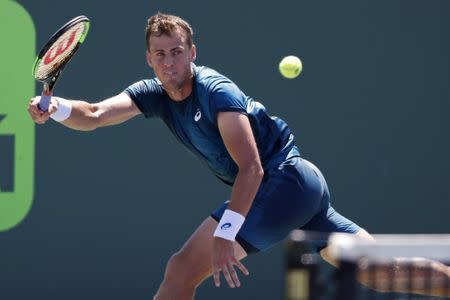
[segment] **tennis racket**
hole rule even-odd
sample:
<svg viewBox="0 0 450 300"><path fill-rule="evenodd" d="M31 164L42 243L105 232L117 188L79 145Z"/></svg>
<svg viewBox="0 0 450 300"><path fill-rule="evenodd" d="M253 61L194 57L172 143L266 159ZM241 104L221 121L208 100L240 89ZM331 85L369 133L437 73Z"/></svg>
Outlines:
<svg viewBox="0 0 450 300"><path fill-rule="evenodd" d="M88 18L84 16L78 16L67 23L58 30L49 40L41 50L35 60L33 65L32 72L35 79L43 83L43 90L41 96L40 102L38 106L41 111L47 111L48 109L55 84L69 60L70 60L84 41L89 29L90 22Z"/></svg>

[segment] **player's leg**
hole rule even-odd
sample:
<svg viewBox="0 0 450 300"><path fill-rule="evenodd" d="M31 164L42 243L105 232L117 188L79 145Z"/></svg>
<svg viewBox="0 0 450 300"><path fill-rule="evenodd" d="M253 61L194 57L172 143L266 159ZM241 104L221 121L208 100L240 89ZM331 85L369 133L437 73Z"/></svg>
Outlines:
<svg viewBox="0 0 450 300"><path fill-rule="evenodd" d="M305 230L329 233L334 232L342 232L354 234L362 238L373 239L371 235L365 230L347 218L339 214L330 204L330 193L325 179L322 173L315 165L305 159L304 161L305 168L312 170L317 177L323 187L323 191L321 204L321 208L301 229ZM321 255L326 261L335 266L337 266L337 262L328 254L328 250L325 243L322 245L318 245Z"/></svg>
<svg viewBox="0 0 450 300"><path fill-rule="evenodd" d="M154 298L156 300L190 300L194 298L196 287L203 281L211 275L212 265L212 253L213 235L214 231L217 226L217 221L209 216L197 229L182 247L179 251L172 255L167 264L165 272L164 278ZM240 260L246 256L246 251L237 243L235 243L235 251L236 257Z"/></svg>

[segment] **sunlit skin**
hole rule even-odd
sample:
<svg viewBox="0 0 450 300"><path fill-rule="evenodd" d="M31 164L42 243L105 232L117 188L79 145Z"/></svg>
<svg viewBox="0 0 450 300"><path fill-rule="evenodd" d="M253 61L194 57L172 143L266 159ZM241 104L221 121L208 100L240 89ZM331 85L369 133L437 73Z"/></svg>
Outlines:
<svg viewBox="0 0 450 300"><path fill-rule="evenodd" d="M170 35L151 36L149 41L150 47L147 51L146 55L148 64L153 70L155 74L162 83L164 88L171 99L175 101L181 101L187 98L192 93L193 73L191 63L196 59L196 50L195 45L189 46L186 41L185 33L181 30L177 30Z"/></svg>

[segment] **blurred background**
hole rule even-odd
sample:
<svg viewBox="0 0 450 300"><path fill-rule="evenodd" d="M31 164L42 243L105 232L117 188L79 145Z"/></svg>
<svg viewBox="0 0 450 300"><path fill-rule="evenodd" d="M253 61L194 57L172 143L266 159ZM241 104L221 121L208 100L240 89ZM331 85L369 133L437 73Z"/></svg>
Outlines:
<svg viewBox="0 0 450 300"><path fill-rule="evenodd" d="M160 120L138 117L122 125L89 132L75 132L54 122L35 127L26 113L27 102L42 89L32 78L31 67L37 51L59 27L73 17L83 14L91 18L91 30L83 46L67 67L56 87L56 96L95 102L119 93L136 81L154 76L145 61L144 30L147 18L158 11L179 15L189 21L194 30L198 65L207 65L230 77L247 94L261 101L270 113L286 120L295 134L303 156L318 165L325 175L331 190L333 205L339 211L372 233L446 233L450 231L450 193L448 186L450 167L450 121L448 117L450 92L450 2L445 0L311 1L282 1L262 3L258 1L102 1L0 0L0 19L2 30L0 79L3 95L0 99L0 248L0 298L9 300L30 299L151 299L162 278L166 261L184 242L205 217L229 196L230 189L219 181L176 141ZM284 285L283 246L279 245L245 260L252 276L243 279L243 288L233 290L223 287L217 290L210 279L199 288L196 299L282 299ZM283 78L278 71L278 63L285 55L298 55L303 61L303 73L293 81Z"/></svg>

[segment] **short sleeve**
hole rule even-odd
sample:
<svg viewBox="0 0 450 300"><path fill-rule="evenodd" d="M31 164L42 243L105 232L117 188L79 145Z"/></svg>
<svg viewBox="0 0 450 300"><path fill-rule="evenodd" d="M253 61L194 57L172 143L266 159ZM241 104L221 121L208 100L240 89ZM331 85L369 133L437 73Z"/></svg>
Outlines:
<svg viewBox="0 0 450 300"><path fill-rule="evenodd" d="M129 95L136 105L140 111L144 114L146 118L152 117L161 116L163 91L160 85L153 79L149 80L142 80L131 85L124 90L125 93Z"/></svg>
<svg viewBox="0 0 450 300"><path fill-rule="evenodd" d="M210 103L211 114L216 121L217 119L217 115L219 112L232 111L240 112L246 114L247 114L247 98L243 92L232 82L221 82L214 88L211 94Z"/></svg>

